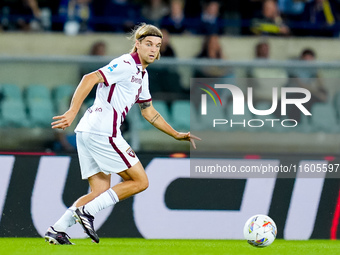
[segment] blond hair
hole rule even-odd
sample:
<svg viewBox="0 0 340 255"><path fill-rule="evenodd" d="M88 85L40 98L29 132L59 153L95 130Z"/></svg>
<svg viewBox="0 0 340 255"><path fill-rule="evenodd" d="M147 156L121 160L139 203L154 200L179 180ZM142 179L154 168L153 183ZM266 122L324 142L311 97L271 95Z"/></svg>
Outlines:
<svg viewBox="0 0 340 255"><path fill-rule="evenodd" d="M163 35L159 28L156 27L156 26L144 23L143 23L138 26L137 25L133 31L132 30L130 37L128 38L134 42L134 43L133 47L130 52L130 54L136 52L137 50L135 43L138 40L140 43L145 37L150 36L156 36L162 38L163 38ZM158 61L160 58L160 53L159 53L156 58Z"/></svg>

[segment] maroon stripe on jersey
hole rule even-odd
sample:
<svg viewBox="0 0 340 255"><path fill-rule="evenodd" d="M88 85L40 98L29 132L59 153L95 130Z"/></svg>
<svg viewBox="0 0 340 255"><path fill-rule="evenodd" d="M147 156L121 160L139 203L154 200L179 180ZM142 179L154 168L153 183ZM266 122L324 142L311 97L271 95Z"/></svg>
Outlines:
<svg viewBox="0 0 340 255"><path fill-rule="evenodd" d="M152 98L145 100L137 100L136 103L141 103L148 102L152 101Z"/></svg>
<svg viewBox="0 0 340 255"><path fill-rule="evenodd" d="M112 85L109 92L108 99L107 98L108 103L110 103L112 98L112 97L116 84L115 83L113 84Z"/></svg>
<svg viewBox="0 0 340 255"><path fill-rule="evenodd" d="M140 65L141 64L138 53L136 52L134 52L130 54L134 60L137 65Z"/></svg>
<svg viewBox="0 0 340 255"><path fill-rule="evenodd" d="M125 109L123 113L122 114L122 123L124 121L126 116L128 112L128 107L125 107Z"/></svg>
<svg viewBox="0 0 340 255"><path fill-rule="evenodd" d="M108 86L109 86L109 84L107 80L105 75L104 74L101 70L98 70L99 72L102 76L104 80L105 85Z"/></svg>
<svg viewBox="0 0 340 255"><path fill-rule="evenodd" d="M124 162L126 164L127 168L131 168L131 165L122 152L121 152L113 141L112 137L109 137L110 144L111 144L113 148L119 155Z"/></svg>
<svg viewBox="0 0 340 255"><path fill-rule="evenodd" d="M115 109L113 109L113 129L112 136L115 137L117 136L117 123L118 115Z"/></svg>

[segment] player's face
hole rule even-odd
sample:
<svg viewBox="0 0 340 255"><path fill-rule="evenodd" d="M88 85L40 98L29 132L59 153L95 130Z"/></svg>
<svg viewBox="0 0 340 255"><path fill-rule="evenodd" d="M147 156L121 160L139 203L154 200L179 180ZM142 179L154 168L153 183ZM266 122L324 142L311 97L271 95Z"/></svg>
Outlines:
<svg viewBox="0 0 340 255"><path fill-rule="evenodd" d="M158 55L160 50L162 40L160 37L154 36L146 36L142 41L138 41L136 42L137 50L138 53L143 66L146 66L154 62Z"/></svg>

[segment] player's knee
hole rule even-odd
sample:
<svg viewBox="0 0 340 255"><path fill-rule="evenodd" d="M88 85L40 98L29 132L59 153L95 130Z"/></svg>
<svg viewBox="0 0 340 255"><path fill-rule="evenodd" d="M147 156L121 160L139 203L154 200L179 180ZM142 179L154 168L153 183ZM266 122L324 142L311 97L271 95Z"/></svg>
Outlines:
<svg viewBox="0 0 340 255"><path fill-rule="evenodd" d="M144 179L138 182L138 188L137 186L138 192L141 192L147 189L149 185L148 179Z"/></svg>
<svg viewBox="0 0 340 255"><path fill-rule="evenodd" d="M142 191L146 190L149 186L149 183L147 178L143 183L142 187Z"/></svg>

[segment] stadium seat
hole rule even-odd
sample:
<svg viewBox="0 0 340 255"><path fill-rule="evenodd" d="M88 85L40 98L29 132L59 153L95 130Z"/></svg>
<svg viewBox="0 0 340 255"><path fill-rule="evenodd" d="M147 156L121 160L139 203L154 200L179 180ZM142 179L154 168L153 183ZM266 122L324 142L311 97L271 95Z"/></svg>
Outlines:
<svg viewBox="0 0 340 255"><path fill-rule="evenodd" d="M339 122L340 120L340 92L339 92L335 94L333 99L335 108L336 110L337 118Z"/></svg>
<svg viewBox="0 0 340 255"><path fill-rule="evenodd" d="M11 99L6 99L2 101L1 106L1 122L2 126L7 127L29 127L30 123L27 117L24 102L20 99L15 99L9 98Z"/></svg>
<svg viewBox="0 0 340 255"><path fill-rule="evenodd" d="M298 123L297 129L294 128L294 132L295 130L298 132L305 133L309 133L313 132L313 128L311 124L311 116L308 116L304 115L301 111L301 116L300 123Z"/></svg>
<svg viewBox="0 0 340 255"><path fill-rule="evenodd" d="M172 104L171 111L172 109L173 122L174 128L179 130L188 131L190 130L191 111L190 102L189 100L181 100L179 101L174 101Z"/></svg>
<svg viewBox="0 0 340 255"><path fill-rule="evenodd" d="M199 111L195 106L194 104L190 104L190 131L197 131L205 129L201 122L201 116Z"/></svg>
<svg viewBox="0 0 340 255"><path fill-rule="evenodd" d="M156 100L152 102L154 107L161 115L167 122L171 123L172 121L171 115L168 107L166 102L161 100Z"/></svg>
<svg viewBox="0 0 340 255"><path fill-rule="evenodd" d="M4 99L21 99L22 95L20 87L15 84L3 84L0 86L0 90L2 95Z"/></svg>
<svg viewBox="0 0 340 255"><path fill-rule="evenodd" d="M132 106L128 113L126 117L127 121L130 123L130 127L132 130L136 130L136 131L141 129L142 127L142 121L141 121L143 117L142 116L138 104L136 104Z"/></svg>
<svg viewBox="0 0 340 255"><path fill-rule="evenodd" d="M249 111L248 106L246 103L244 106L244 115L234 115L233 112L233 104L231 101L227 106L227 118L229 122L227 125L228 127L228 131L254 131L257 129L248 126L248 122L250 119L254 119L254 118L251 112ZM231 126L231 121L232 119L232 123L242 123L240 124L234 124Z"/></svg>
<svg viewBox="0 0 340 255"><path fill-rule="evenodd" d="M272 114L266 115L255 115L254 118L262 120L264 123L263 127L258 128L254 128L255 131L266 132L280 132L289 131L288 127L286 129L280 124L281 120L279 116L276 116L273 112ZM265 101L261 101L257 103L256 104L255 109L260 110L268 110L272 107L272 102ZM275 120L279 119L279 121L267 121L268 119L271 120L271 119L275 119Z"/></svg>
<svg viewBox="0 0 340 255"><path fill-rule="evenodd" d="M218 130L223 131L227 131L231 128L227 126L229 125L217 125L214 129L213 124L213 120L216 119L225 119L227 118L226 113L224 109L221 105L215 105L213 101L208 101L207 104L207 115L201 115L200 117L200 121L202 126L205 130L209 130L213 131L213 130L217 131Z"/></svg>
<svg viewBox="0 0 340 255"><path fill-rule="evenodd" d="M75 86L68 84L62 84L64 85L60 85L54 88L54 97L57 99L62 99L66 98L70 99L70 98L73 94L75 90Z"/></svg>
<svg viewBox="0 0 340 255"><path fill-rule="evenodd" d="M128 121L129 132L129 136L128 140L131 146L134 150L138 151L140 147L140 139L139 132L142 128L142 117L139 106L138 104L134 104L129 111L126 118L126 121Z"/></svg>
<svg viewBox="0 0 340 255"><path fill-rule="evenodd" d="M26 100L29 104L30 101L42 100L46 100L45 99L51 100L51 96L50 89L47 87L43 85L37 84L32 84L27 87L25 92Z"/></svg>
<svg viewBox="0 0 340 255"><path fill-rule="evenodd" d="M332 104L326 103L316 103L312 106L311 113L312 113L311 122L312 128L314 132L336 133L340 131L336 116L336 112Z"/></svg>
<svg viewBox="0 0 340 255"><path fill-rule="evenodd" d="M59 114L65 112L65 110L67 110L70 104L71 98L75 90L75 86L68 84L62 84L64 85L60 85L54 88L53 93L53 97L55 108Z"/></svg>
<svg viewBox="0 0 340 255"><path fill-rule="evenodd" d="M28 107L30 119L31 122L34 127L50 127L51 121L52 123L52 118L54 115L53 105L50 99L41 99L39 100L30 100L28 103Z"/></svg>

